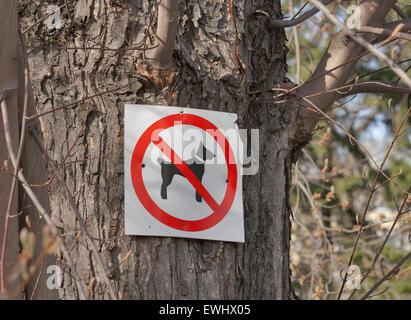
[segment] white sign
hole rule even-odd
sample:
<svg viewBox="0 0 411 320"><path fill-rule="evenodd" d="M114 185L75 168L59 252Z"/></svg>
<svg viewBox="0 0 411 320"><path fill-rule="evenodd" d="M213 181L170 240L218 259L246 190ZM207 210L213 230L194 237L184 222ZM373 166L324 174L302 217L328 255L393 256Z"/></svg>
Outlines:
<svg viewBox="0 0 411 320"><path fill-rule="evenodd" d="M180 237L239 242L244 242L244 227L242 193L242 165L243 145L235 122L237 118L235 114L187 108L140 105L125 105L125 116L124 170L125 176L125 230L127 235L138 235Z"/></svg>

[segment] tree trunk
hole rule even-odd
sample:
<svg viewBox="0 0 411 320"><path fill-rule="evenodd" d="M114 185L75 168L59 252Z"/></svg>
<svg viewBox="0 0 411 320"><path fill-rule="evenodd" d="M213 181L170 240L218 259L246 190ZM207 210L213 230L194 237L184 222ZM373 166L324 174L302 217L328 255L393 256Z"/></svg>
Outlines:
<svg viewBox="0 0 411 320"><path fill-rule="evenodd" d="M109 276L119 295L125 299L285 299L292 298L289 263L290 222L288 201L291 177L290 173L295 145L289 142L295 123L295 112L292 106L262 104L259 100L267 97L266 91L286 81L286 58L285 35L283 30L270 30L266 27L267 15L253 13L262 9L272 17L281 18L280 0L179 1L179 22L173 68L163 71L153 71L144 59L143 51L124 50L142 44L151 21L155 21L156 1L140 0L117 1L105 0L80 0L73 3L68 1L69 13L63 8L63 29L49 30L41 23L26 34L35 98L41 112L50 111L91 95L121 87L118 91L100 95L71 107L42 116L41 121L47 149L55 160L61 163L73 143L74 148L63 172L85 221L91 223L89 229L109 271ZM239 127L260 129L260 158L258 175L243 177L246 243L242 244L224 242L168 238L124 236L123 143L124 103L171 105L239 113ZM97 278L92 290L93 299L108 298L108 292L95 266L95 261L83 236L77 237L79 225L64 196L64 190L54 181L50 190L53 219L73 246L71 253L80 273L88 284ZM33 1L23 0L19 11L23 26L27 27L38 19L41 9ZM78 297L75 285L65 265L63 287L58 291L61 299L74 299ZM102 46L105 50L83 50ZM149 30L155 30L154 22Z"/></svg>

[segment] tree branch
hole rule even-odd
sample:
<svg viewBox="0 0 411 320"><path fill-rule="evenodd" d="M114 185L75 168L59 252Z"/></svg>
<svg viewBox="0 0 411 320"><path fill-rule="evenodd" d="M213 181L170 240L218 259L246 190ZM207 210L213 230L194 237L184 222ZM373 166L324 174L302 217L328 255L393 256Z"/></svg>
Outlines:
<svg viewBox="0 0 411 320"><path fill-rule="evenodd" d="M302 85L297 91L299 96L306 96L320 92L324 92L338 88L344 85L364 51L363 47L352 41L347 40L347 33L342 31L333 37L327 50L307 83ZM361 25L366 26L381 26L385 16L391 9L396 0L389 0L387 1L363 1L359 6L362 13L361 18ZM330 91L330 93L312 98L311 101L325 111L331 106L338 97L338 93ZM312 123L308 124L308 128L313 127L317 121L312 121ZM319 1L315 1L314 4L318 5ZM301 115L306 118L309 114Z"/></svg>
<svg viewBox="0 0 411 320"><path fill-rule="evenodd" d="M28 98L29 92L29 73L27 61L25 58L25 75L24 102L23 113L21 134L20 139L17 156L16 163L14 170L10 193L6 212L5 217L4 230L2 246L1 250L0 267L0 290L3 295L5 293L4 268L7 246L7 241L9 222L9 217L10 217L13 204L13 199L15 198L15 194L17 181L17 177L21 162L22 158L23 150L24 146L27 121Z"/></svg>
<svg viewBox="0 0 411 320"><path fill-rule="evenodd" d="M380 34L380 36L375 39L374 38L371 42L375 44L384 40L391 36L394 31L396 31L396 37L399 38L401 34L403 37L405 33L406 34L405 36L408 41L410 32L411 34L411 18L401 20L393 21L384 24L382 27L385 31ZM366 28L371 28L373 27L367 26L362 26L361 29ZM400 30L396 29L399 25L403 25L402 26ZM378 28L375 28L374 31L377 31L377 35L379 33ZM368 30L372 30L374 29L370 29ZM372 32L370 33L374 33L376 32Z"/></svg>
<svg viewBox="0 0 411 320"><path fill-rule="evenodd" d="M411 31L411 18L407 18L401 20L391 21L383 24L383 28L392 30L393 31L397 26L401 24L405 26L404 27L401 31L408 33L410 33Z"/></svg>
<svg viewBox="0 0 411 320"><path fill-rule="evenodd" d="M338 91L339 96L338 99L340 99L352 95L363 93L369 93L392 94L411 94L411 88L407 86L402 84L398 84L387 82L366 81L364 82L360 82L355 84L351 84L340 88Z"/></svg>
<svg viewBox="0 0 411 320"><path fill-rule="evenodd" d="M160 0L159 9L158 8L157 29L155 35L154 33L156 46L154 49L146 51L146 57L151 60L154 66L161 70L167 69L172 66L172 57L176 36L179 17L178 14L178 0Z"/></svg>
<svg viewBox="0 0 411 320"><path fill-rule="evenodd" d="M64 239L61 237L57 228L53 222L49 214L43 206L30 186L25 177L21 169L18 172L18 179L20 180L21 184L37 209L48 225L50 226L53 233L60 242L60 248L70 268L77 286L78 291L80 300L86 300L85 288L84 287L75 265L64 243ZM13 145L10 128L6 100L2 97L0 104L7 148L12 164L16 169L17 165L17 159L15 154L13 150Z"/></svg>
<svg viewBox="0 0 411 320"><path fill-rule="evenodd" d="M347 270L351 265L354 258L355 253L358 246L359 240L362 233L367 213L370 206L371 200L373 196L376 191L378 179L380 175L387 160L389 155L393 148L395 143L400 135L401 130L403 126L406 122L409 114L411 110L411 107L409 107L406 114L404 115L398 128L396 129L394 137L388 149L385 154L384 159L383 159L375 177L371 189L370 187L370 192L362 217L359 229L349 261L347 265ZM338 301L341 296L345 286L347 279L348 273L346 272L340 289L338 295ZM407 197L408 199L408 192Z"/></svg>
<svg viewBox="0 0 411 320"><path fill-rule="evenodd" d="M398 221L405 211L403 211L406 205L408 197L408 195L405 195L405 197L402 203L400 208L397 208L397 214L387 234L386 235L384 240L382 244L378 250L374 258L371 266L364 275L361 280L361 283L363 283L369 275L373 269L379 258L385 246L390 238L393 231ZM347 299L351 299L357 290L355 289L351 294L349 298ZM411 187L407 190L411 191ZM377 288L376 286L374 290ZM371 294L372 292L368 293Z"/></svg>
<svg viewBox="0 0 411 320"><path fill-rule="evenodd" d="M337 26L341 28L347 36L348 36L355 42L364 48L367 49L375 56L380 60L386 63L411 89L411 80L405 72L396 64L392 60L372 46L373 45L363 38L356 35L354 31L351 30L339 21L337 17L330 12L322 3L317 0L308 0L313 4L323 11L323 12L327 17L329 19ZM368 3L366 0L364 3ZM391 1L387 1L388 4Z"/></svg>
<svg viewBox="0 0 411 320"><path fill-rule="evenodd" d="M351 73L359 59L367 53L362 46L353 41L348 38L348 34L344 29L332 37L327 50L310 78L302 85L288 91L288 93L293 93L298 97L311 97L302 102L306 107L299 110L297 115L301 120L298 126L295 130L296 134L292 138L297 145L308 143L318 120L311 110L311 103L326 112L341 95L335 90L346 84ZM360 3L359 7L361 11L361 25L368 26L381 27L385 17L397 0L377 1L369 0L365 0ZM330 14L329 10L318 1L310 1L310 2L316 5L320 5L320 9L324 8L329 16ZM375 35L367 35L363 36L369 39L376 39Z"/></svg>
<svg viewBox="0 0 411 320"><path fill-rule="evenodd" d="M293 27L293 31L295 50L296 70L296 76L295 80L297 84L300 84L301 67L300 48L299 40L298 36L298 32L296 27ZM289 10L290 14L293 14L293 1L291 0L289 0Z"/></svg>
<svg viewBox="0 0 411 320"><path fill-rule="evenodd" d="M390 272L389 272L372 287L361 299L362 300L364 300L370 297L371 294L383 283L387 280L390 279L391 276L397 272L398 272L399 268L409 259L411 258L411 252L409 252L406 256L401 259L391 270Z"/></svg>
<svg viewBox="0 0 411 320"><path fill-rule="evenodd" d="M405 19L409 18L408 17L402 9L396 4L395 3L393 7L394 11L402 18Z"/></svg>
<svg viewBox="0 0 411 320"><path fill-rule="evenodd" d="M301 15L299 17L288 20L278 19L271 19L268 24L268 27L273 29L286 28L295 26L305 21L310 18L316 14L320 11L318 8L314 7ZM327 5L335 1L333 0L324 0L321 2L325 5ZM260 10L255 13L261 13L266 14L262 11Z"/></svg>
<svg viewBox="0 0 411 320"><path fill-rule="evenodd" d="M411 41L411 34L400 32L393 34L393 30L381 28L371 27L365 26L357 29L353 29L358 33L370 33L379 35L390 36L395 36L396 38L403 39Z"/></svg>

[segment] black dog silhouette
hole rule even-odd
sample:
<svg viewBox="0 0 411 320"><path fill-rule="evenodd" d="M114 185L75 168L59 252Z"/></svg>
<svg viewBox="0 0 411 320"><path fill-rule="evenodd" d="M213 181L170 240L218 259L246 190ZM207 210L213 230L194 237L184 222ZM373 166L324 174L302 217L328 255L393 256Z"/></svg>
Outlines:
<svg viewBox="0 0 411 320"><path fill-rule="evenodd" d="M205 170L204 161L211 159L216 155L211 152L201 143L197 151L195 156L185 161L185 163L199 180L201 183ZM171 183L173 179L174 175L179 175L184 176L178 168L171 162L166 162L161 158L156 159L161 166L162 187L161 185L161 199L167 199L167 188ZM202 198L200 194L196 191L196 202L202 202Z"/></svg>

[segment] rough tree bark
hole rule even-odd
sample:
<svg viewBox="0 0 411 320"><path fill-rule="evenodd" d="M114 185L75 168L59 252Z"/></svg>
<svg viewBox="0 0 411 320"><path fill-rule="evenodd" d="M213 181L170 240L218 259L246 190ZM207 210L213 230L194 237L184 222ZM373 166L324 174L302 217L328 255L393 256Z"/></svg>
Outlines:
<svg viewBox="0 0 411 320"><path fill-rule="evenodd" d="M146 62L142 52L128 49L145 43L150 46L146 31L150 25L155 30L156 1L140 0L115 1L109 0L79 0L68 4L70 12L63 8L63 29L49 31L43 24L36 25L26 35L35 99L41 112L51 111L76 100L101 92L121 87L118 91L108 93L68 108L41 116L41 122L48 152L60 163L72 144L76 145L68 161L90 159L65 165L63 172L84 219L91 223L89 228L109 270L109 275L120 296L126 299L285 299L292 298L289 263L290 220L289 209L290 169L294 155L289 139L295 125L295 111L292 105L267 105L259 102L268 90L286 81L286 49L284 31L267 28L268 16L252 14L260 8L274 18L282 18L280 0L180 1L179 5L177 38L172 68L155 73ZM132 237L124 235L123 174L123 120L125 103L162 104L239 113L239 127L260 129L260 168L257 175L244 177L244 198L246 244L154 237ZM95 262L83 237L76 238L79 225L64 196L64 190L53 181L50 191L51 208L55 222L74 246L71 253L87 283L95 283L92 287L92 298L108 298L107 291L95 267ZM20 1L20 17L24 27L31 25L38 19L48 2L42 0L39 8L34 1ZM63 288L58 291L60 299L75 299L79 297L66 265ZM82 132L83 119L87 124Z"/></svg>

